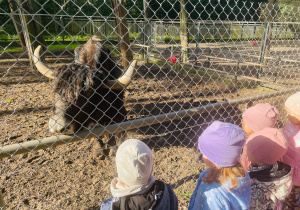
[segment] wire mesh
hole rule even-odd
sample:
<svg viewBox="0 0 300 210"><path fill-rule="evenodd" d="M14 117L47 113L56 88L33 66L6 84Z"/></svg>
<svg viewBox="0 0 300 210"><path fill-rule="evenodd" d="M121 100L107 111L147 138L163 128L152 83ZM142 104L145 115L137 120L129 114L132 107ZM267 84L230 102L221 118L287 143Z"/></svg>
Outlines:
<svg viewBox="0 0 300 210"><path fill-rule="evenodd" d="M293 93L299 91L299 6L293 2L276 4L259 1L149 1L145 0L117 1L94 0L44 1L37 0L13 1L0 0L0 91L1 99L0 114L1 158L0 184L5 208L12 209L22 208L47 209L91 209L99 207L102 201L110 197L110 182L116 176L115 155L118 144L125 139L134 138L143 140L152 150L155 161L154 175L172 186L178 198L180 209L186 209L200 173L206 166L198 159L197 140L202 131L215 119L240 125L242 111L258 102L268 102L280 110L278 128L287 122L283 106L285 99ZM121 85L124 89L116 90L109 86L108 80L118 79L125 71L132 58L137 61L136 70L128 85ZM41 62L45 63L48 73L54 74L54 79L49 79L41 74L34 66ZM41 58L34 62L34 51L38 45L42 45ZM101 40L94 43L89 39L96 34ZM95 51L89 50L90 43Z"/></svg>

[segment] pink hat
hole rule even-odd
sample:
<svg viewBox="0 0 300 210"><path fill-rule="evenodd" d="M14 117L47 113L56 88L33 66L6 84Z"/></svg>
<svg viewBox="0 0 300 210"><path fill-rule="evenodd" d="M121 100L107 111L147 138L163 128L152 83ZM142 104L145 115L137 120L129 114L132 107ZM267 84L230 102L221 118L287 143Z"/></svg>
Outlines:
<svg viewBox="0 0 300 210"><path fill-rule="evenodd" d="M285 103L285 106L297 115L300 116L300 92L298 92L294 94L287 99Z"/></svg>
<svg viewBox="0 0 300 210"><path fill-rule="evenodd" d="M267 127L260 131L252 134L253 135L250 135L246 142L247 150L253 155L255 159L263 163L268 164L273 164L281 158L286 152L288 148L288 145L286 139L282 133L277 128L273 128Z"/></svg>
<svg viewBox="0 0 300 210"><path fill-rule="evenodd" d="M247 126L248 127L253 131L256 132L261 130L266 127L274 127L277 121L278 113L279 113L276 107L273 106L267 103L260 103L247 109L243 114L243 120Z"/></svg>

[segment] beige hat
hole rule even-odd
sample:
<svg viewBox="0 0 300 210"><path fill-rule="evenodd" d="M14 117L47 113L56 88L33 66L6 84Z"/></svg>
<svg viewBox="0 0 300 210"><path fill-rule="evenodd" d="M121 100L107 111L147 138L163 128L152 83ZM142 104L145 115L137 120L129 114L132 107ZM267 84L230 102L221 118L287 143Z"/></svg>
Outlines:
<svg viewBox="0 0 300 210"><path fill-rule="evenodd" d="M130 186L143 185L147 182L152 175L153 169L153 160L152 153L150 149L146 144L139 140L133 139L129 139L122 143L119 147L116 156L116 163L117 167L118 179Z"/></svg>
<svg viewBox="0 0 300 210"><path fill-rule="evenodd" d="M300 116L300 92L298 92L294 94L288 98L287 99L285 103L286 108L290 111L297 115L298 116Z"/></svg>

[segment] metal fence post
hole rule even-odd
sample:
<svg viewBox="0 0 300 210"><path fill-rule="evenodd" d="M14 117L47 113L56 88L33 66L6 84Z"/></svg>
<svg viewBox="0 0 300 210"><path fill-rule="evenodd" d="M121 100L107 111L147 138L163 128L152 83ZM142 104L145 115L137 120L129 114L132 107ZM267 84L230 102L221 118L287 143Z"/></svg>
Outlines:
<svg viewBox="0 0 300 210"><path fill-rule="evenodd" d="M230 38L231 36L231 26L232 26L231 22L228 26L228 37L226 38Z"/></svg>
<svg viewBox="0 0 300 210"><path fill-rule="evenodd" d="M60 19L60 23L62 35L63 41L65 40L65 30L63 17L61 15Z"/></svg>
<svg viewBox="0 0 300 210"><path fill-rule="evenodd" d="M94 35L94 25L93 20L92 18L90 22L91 24L91 35Z"/></svg>
<svg viewBox="0 0 300 210"><path fill-rule="evenodd" d="M197 23L197 28L196 43L195 58L195 63L197 66L198 62L199 47L200 35L200 22Z"/></svg>
<svg viewBox="0 0 300 210"><path fill-rule="evenodd" d="M243 39L244 25L244 23L242 23L241 33L240 37L241 35L240 39Z"/></svg>
<svg viewBox="0 0 300 210"><path fill-rule="evenodd" d="M208 57L207 62L207 68L210 68L211 66L210 57ZM209 50L208 55L210 56L211 55L211 51L212 51L210 47Z"/></svg>
<svg viewBox="0 0 300 210"><path fill-rule="evenodd" d="M276 82L277 76L278 74L277 69L281 67L279 67L281 60L280 56L279 58L278 56L274 64L275 65L275 69L274 73L273 82Z"/></svg>
<svg viewBox="0 0 300 210"><path fill-rule="evenodd" d="M266 47L267 39L269 35L269 33L270 23L267 23L267 25L264 35L263 44L262 42L260 57L259 61L261 65L260 66L259 70L257 74L257 78L259 79L262 72L263 72L263 68L262 66L264 63L264 59L266 58L264 58Z"/></svg>

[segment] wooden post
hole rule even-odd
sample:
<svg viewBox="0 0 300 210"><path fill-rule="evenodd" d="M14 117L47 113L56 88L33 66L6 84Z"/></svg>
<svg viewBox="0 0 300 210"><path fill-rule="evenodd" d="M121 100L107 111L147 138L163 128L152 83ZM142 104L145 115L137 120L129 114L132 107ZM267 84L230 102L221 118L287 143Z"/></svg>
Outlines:
<svg viewBox="0 0 300 210"><path fill-rule="evenodd" d="M186 2L186 0L180 0L181 9L180 14L180 32L181 46L181 50L183 54L182 59L183 63L187 62L188 60L188 51L187 53L188 45L188 39L187 18L187 13L185 8Z"/></svg>
<svg viewBox="0 0 300 210"><path fill-rule="evenodd" d="M237 83L238 74L239 66L239 62L237 59L236 64L235 75L234 80L234 84L236 87Z"/></svg>
<svg viewBox="0 0 300 210"><path fill-rule="evenodd" d="M147 46L145 50L144 48L144 57L147 57L147 64L149 61L149 53L148 53L150 45L151 45L151 32L150 13L151 11L149 5L149 0L143 0L143 4L144 10L143 9L144 17L144 28L143 26L144 32L143 30L144 41L143 45L145 45Z"/></svg>
<svg viewBox="0 0 300 210"><path fill-rule="evenodd" d="M7 209L5 207L5 203L1 190L0 191L0 208L3 210Z"/></svg>
<svg viewBox="0 0 300 210"><path fill-rule="evenodd" d="M143 25L142 29L143 27L142 42L142 59L145 59L147 56L146 52L146 48L145 45L147 45L147 41L146 38L147 40L147 35L145 31L146 29L146 21L145 21L141 23Z"/></svg>
<svg viewBox="0 0 300 210"><path fill-rule="evenodd" d="M111 0L113 11L115 15L115 21L118 32L120 44L121 54L123 55L122 57L122 61L124 69L126 69L131 61L133 60L133 56L132 52L130 48L130 43L129 32L126 17L126 11L123 5L123 0Z"/></svg>

